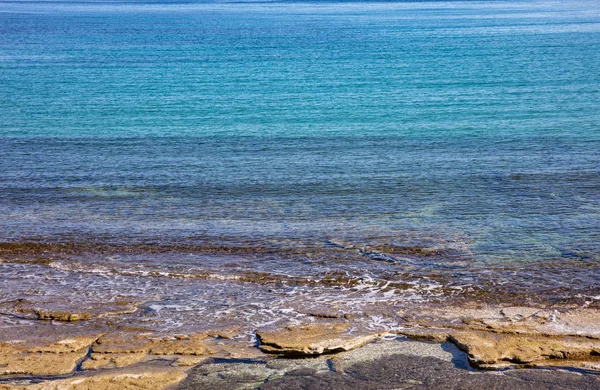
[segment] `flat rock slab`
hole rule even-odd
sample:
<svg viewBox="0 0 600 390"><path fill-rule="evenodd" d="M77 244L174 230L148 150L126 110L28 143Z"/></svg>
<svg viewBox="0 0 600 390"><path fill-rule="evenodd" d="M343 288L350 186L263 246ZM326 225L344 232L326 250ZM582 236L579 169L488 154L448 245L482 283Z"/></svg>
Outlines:
<svg viewBox="0 0 600 390"><path fill-rule="evenodd" d="M345 369L343 373L331 371L314 373L307 370L271 378L256 388L263 390L285 390L318 389L338 390L353 389L369 390L400 389L420 390L433 389L476 390L484 389L523 390L577 390L581 389L600 390L600 380L594 375L587 375L555 370L512 370L506 373L471 372L456 368L449 362L435 358L401 355L392 355L374 360L355 364ZM180 389L187 389L182 382Z"/></svg>
<svg viewBox="0 0 600 390"><path fill-rule="evenodd" d="M600 377L593 373L568 371L556 369L516 369L499 372L475 372L457 367L457 359L466 362L465 354L447 345L404 340L384 340L380 339L363 347L335 355L327 355L301 359L272 358L265 360L248 359L244 360L232 359L209 360L193 368L186 379L177 386L178 390L191 390L278 389L323 389L332 390L359 389L363 390L402 389L420 390L433 389L478 390L482 389L527 390L600 390Z"/></svg>
<svg viewBox="0 0 600 390"><path fill-rule="evenodd" d="M352 335L348 333L348 323L338 323L336 324L309 324L291 327L287 327L273 331L261 331L257 332L257 336L261 343L260 347L264 352L286 355L321 355L319 354L347 351L361 346L379 337L381 334L359 335Z"/></svg>
<svg viewBox="0 0 600 390"><path fill-rule="evenodd" d="M576 361L587 362L600 361L600 340L581 337L565 336L535 335L486 332L476 331L459 331L450 335L448 339L468 354L470 363L479 368L500 368L504 366L513 364L540 365L564 365L577 366Z"/></svg>
<svg viewBox="0 0 600 390"><path fill-rule="evenodd" d="M185 378L186 374L181 369L168 367L167 368L144 370L131 370L116 372L111 372L90 376L80 376L27 385L16 385L0 384L0 390L108 390L112 389L117 390L130 390L151 389L156 390L163 389L176 384Z"/></svg>
<svg viewBox="0 0 600 390"><path fill-rule="evenodd" d="M98 338L98 334L91 336L81 336L57 340L34 346L29 345L26 343L10 343L0 342L0 375L40 375L67 374L74 370L76 366L88 353L89 347Z"/></svg>

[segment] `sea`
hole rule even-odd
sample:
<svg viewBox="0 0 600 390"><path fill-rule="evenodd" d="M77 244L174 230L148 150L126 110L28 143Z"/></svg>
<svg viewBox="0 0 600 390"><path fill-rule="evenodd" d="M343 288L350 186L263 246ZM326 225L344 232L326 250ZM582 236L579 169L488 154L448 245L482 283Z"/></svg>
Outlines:
<svg viewBox="0 0 600 390"><path fill-rule="evenodd" d="M0 1L0 303L24 300L37 307L98 308L120 302L136 302L141 308L126 321L167 332L235 324L252 330L265 326L301 323L325 312L359 316L367 326L398 327L397 310L408 302L446 304L466 302L536 305L600 306L600 6L597 0L379 1L205 1L14 0ZM0 321L14 327L13 317Z"/></svg>

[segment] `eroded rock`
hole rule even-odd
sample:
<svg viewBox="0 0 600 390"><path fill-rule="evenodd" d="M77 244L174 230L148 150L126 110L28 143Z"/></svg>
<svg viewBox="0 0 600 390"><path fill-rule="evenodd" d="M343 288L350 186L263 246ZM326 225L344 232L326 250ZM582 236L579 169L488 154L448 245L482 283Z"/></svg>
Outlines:
<svg viewBox="0 0 600 390"><path fill-rule="evenodd" d="M92 302L86 305L80 303L56 302L31 302L27 300L17 300L0 306L1 311L20 317L29 319L48 320L67 322L71 322L134 313L137 309L138 303L125 301L121 301L106 303Z"/></svg>
<svg viewBox="0 0 600 390"><path fill-rule="evenodd" d="M206 333L199 333L201 334L196 334L166 338L154 341L152 346L149 351L150 354L157 355L192 355L197 356L207 354L207 349L203 341L206 337Z"/></svg>
<svg viewBox="0 0 600 390"><path fill-rule="evenodd" d="M377 338L381 334L360 335L356 336L348 333L348 323L339 323L335 324L310 324L285 328L273 331L261 331L256 333L261 343L260 348L265 352L289 355L316 355L335 352L345 351L359 347Z"/></svg>
<svg viewBox="0 0 600 390"><path fill-rule="evenodd" d="M412 339L417 340L435 342L443 342L447 341L448 337L453 331L452 329L444 328L424 328L420 327L418 328L406 328L395 331L395 333L409 337Z"/></svg>
<svg viewBox="0 0 600 390"><path fill-rule="evenodd" d="M98 337L96 334L92 336L82 336L48 342L37 346L24 343L25 342L12 343L0 342L0 375L8 375L12 374L27 375L45 375L66 374L72 372L80 361L87 355L90 345L95 342Z"/></svg>
<svg viewBox="0 0 600 390"><path fill-rule="evenodd" d="M572 362L581 361L600 361L600 340L578 337L562 336L529 335L473 331L460 331L450 335L449 340L455 344L462 350L467 353L471 364L480 368L500 368L511 364L530 365L577 365Z"/></svg>
<svg viewBox="0 0 600 390"><path fill-rule="evenodd" d="M155 342L146 335L137 335L129 333L109 333L98 339L97 343L93 346L92 351L95 353L146 353Z"/></svg>
<svg viewBox="0 0 600 390"><path fill-rule="evenodd" d="M61 379L23 386L15 385L0 385L0 389L5 390L135 390L146 389L159 390L175 384L183 380L186 375L182 369L168 367L159 369L145 370L133 370L117 372L110 372L88 376L77 376L65 379Z"/></svg>
<svg viewBox="0 0 600 390"><path fill-rule="evenodd" d="M207 356L195 356L185 355L187 356L182 356L178 358L171 364L174 366L179 367L177 366L184 367L189 367L197 365L210 358Z"/></svg>
<svg viewBox="0 0 600 390"><path fill-rule="evenodd" d="M150 361L158 359L165 359L172 360L175 366L189 366L206 359L205 355L211 352L205 344L208 336L206 332L168 337L158 337L151 335L138 335L125 332L126 333L111 333L100 337L92 347L92 352L89 358L83 362L82 369L87 370L123 367L146 361ZM199 359L181 359L187 357L203 357Z"/></svg>
<svg viewBox="0 0 600 390"><path fill-rule="evenodd" d="M146 360L148 354L144 353L92 353L82 364L81 368L84 370L89 370L111 368L117 368L129 366L140 362Z"/></svg>

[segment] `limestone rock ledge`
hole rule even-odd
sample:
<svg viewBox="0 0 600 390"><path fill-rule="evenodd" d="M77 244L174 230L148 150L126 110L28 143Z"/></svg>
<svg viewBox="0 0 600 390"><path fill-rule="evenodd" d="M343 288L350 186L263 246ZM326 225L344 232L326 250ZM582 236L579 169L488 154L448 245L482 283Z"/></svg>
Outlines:
<svg viewBox="0 0 600 390"><path fill-rule="evenodd" d="M600 364L600 340L581 337L500 333L476 331L460 331L449 335L448 340L467 353L470 363L477 368L488 369L502 368L511 365L518 365L527 367L556 365L573 366L581 366L591 368L595 365Z"/></svg>
<svg viewBox="0 0 600 390"><path fill-rule="evenodd" d="M130 333L112 333L58 338L53 340L48 339L38 344L35 340L8 342L0 342L0 375L19 375L23 376L32 375L61 375L72 374L78 367L82 370L109 369L117 369L139 363L160 360L170 361L177 366L188 366L196 364L208 358L214 351L207 347L213 338L206 332L192 334L163 337L159 337L151 335L138 335Z"/></svg>
<svg viewBox="0 0 600 390"><path fill-rule="evenodd" d="M212 352L206 345L210 336L203 332L198 334L180 335L169 337L153 337L134 335L127 333L110 333L102 336L92 345L90 357L82 363L82 369L89 370L104 368L120 368L141 362L154 360L162 357L172 360L177 360L177 366L187 366L196 364L206 359L208 354Z"/></svg>
<svg viewBox="0 0 600 390"><path fill-rule="evenodd" d="M88 353L90 345L96 341L99 335L92 335L90 336L79 336L55 341L35 346L22 342L8 343L10 342L0 342L0 375L49 375L66 374L72 372L76 367L79 361L85 358Z"/></svg>
<svg viewBox="0 0 600 390"><path fill-rule="evenodd" d="M183 380L186 376L186 372L181 369L169 367L163 367L145 371L132 369L124 371L103 373L90 376L81 375L68 378L27 385L16 385L0 384L0 390L128 390L151 389L162 389L175 384Z"/></svg>
<svg viewBox="0 0 600 390"><path fill-rule="evenodd" d="M359 347L381 336L381 334L357 335L352 335L348 333L348 323L338 323L334 324L309 324L297 326L286 327L282 329L271 331L258 331L257 336L260 342L260 349L265 352L286 355L296 355L300 356L305 355L316 355L346 351Z"/></svg>

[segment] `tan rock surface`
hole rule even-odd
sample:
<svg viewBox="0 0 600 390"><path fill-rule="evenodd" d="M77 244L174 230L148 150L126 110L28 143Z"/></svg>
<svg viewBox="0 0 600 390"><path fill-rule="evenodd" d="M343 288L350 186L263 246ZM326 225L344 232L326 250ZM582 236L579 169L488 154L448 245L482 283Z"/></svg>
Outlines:
<svg viewBox="0 0 600 390"><path fill-rule="evenodd" d="M150 354L159 355L203 355L208 353L203 341L206 337L206 333L201 333L199 334L194 334L186 336L179 336L157 340L153 344L149 351Z"/></svg>
<svg viewBox="0 0 600 390"><path fill-rule="evenodd" d="M192 356L188 355L186 356L182 356L180 357L171 364L174 366L189 367L194 366L203 362L204 361L208 360L210 358L207 356Z"/></svg>
<svg viewBox="0 0 600 390"><path fill-rule="evenodd" d="M101 335L91 335L87 336L80 336L62 339L37 346L28 347L27 352L33 352L64 353L74 352L89 348Z"/></svg>
<svg viewBox="0 0 600 390"><path fill-rule="evenodd" d="M25 375L45 375L66 374L72 372L80 361L87 355L89 347L99 337L95 335L93 336L82 336L48 342L37 346L32 346L23 342L13 343L0 343L0 375L18 374Z"/></svg>
<svg viewBox="0 0 600 390"><path fill-rule="evenodd" d="M92 354L82 365L83 370L90 370L102 368L117 368L132 365L140 362L166 358L174 361L179 361L178 366L190 366L195 361L199 362L205 359L178 359L177 356L204 356L210 352L205 344L207 333L204 332L186 335L179 335L171 337L158 337L150 335L140 335L123 332L121 333L111 333L100 337L92 347Z"/></svg>
<svg viewBox="0 0 600 390"><path fill-rule="evenodd" d="M256 332L261 343L260 347L264 352L292 355L316 355L335 352L346 351L363 345L375 339L380 336L379 334L361 335L355 336L347 333L348 327L348 323L339 323L335 324L310 324L285 328L273 331L266 331Z"/></svg>
<svg viewBox="0 0 600 390"><path fill-rule="evenodd" d="M73 371L76 367L78 362L86 356L88 350L84 349L78 352L60 354L40 353L26 353L5 355L4 352L0 352L0 375L9 375L13 374L28 375L44 375L67 374Z"/></svg>
<svg viewBox="0 0 600 390"><path fill-rule="evenodd" d="M84 370L90 370L104 368L119 368L135 364L145 360L149 356L145 353L92 353L89 358L84 361L81 368Z"/></svg>
<svg viewBox="0 0 600 390"><path fill-rule="evenodd" d="M95 353L145 353L150 349L154 342L148 335L140 335L124 332L122 333L110 333L100 337L91 350Z"/></svg>
<svg viewBox="0 0 600 390"><path fill-rule="evenodd" d="M463 307L441 307L428 309L425 314L420 308L409 310L410 322L404 326L415 326L458 329L493 330L501 332L514 332L559 335L576 335L600 338L600 310L587 308L579 308L545 309L521 306L493 307L470 304Z"/></svg>
<svg viewBox="0 0 600 390"><path fill-rule="evenodd" d="M76 376L71 378L48 381L36 384L22 386L16 385L0 385L0 390L140 390L144 389L153 390L159 390L164 389L177 383L184 379L186 374L181 368L167 368L153 369L148 371L138 370L133 370L117 372L110 372L89 376Z"/></svg>
<svg viewBox="0 0 600 390"><path fill-rule="evenodd" d="M467 353L471 364L481 368L496 368L512 364L543 365L555 364L560 365L573 365L572 361L600 361L600 340L579 337L561 336L528 335L474 331L459 331L450 335L449 340Z"/></svg>
<svg viewBox="0 0 600 390"><path fill-rule="evenodd" d="M454 330L446 328L427 328L420 327L416 328L410 328L400 329L394 332L396 334L403 335L415 340L418 340L434 342L444 342L448 340L448 335L454 331Z"/></svg>

